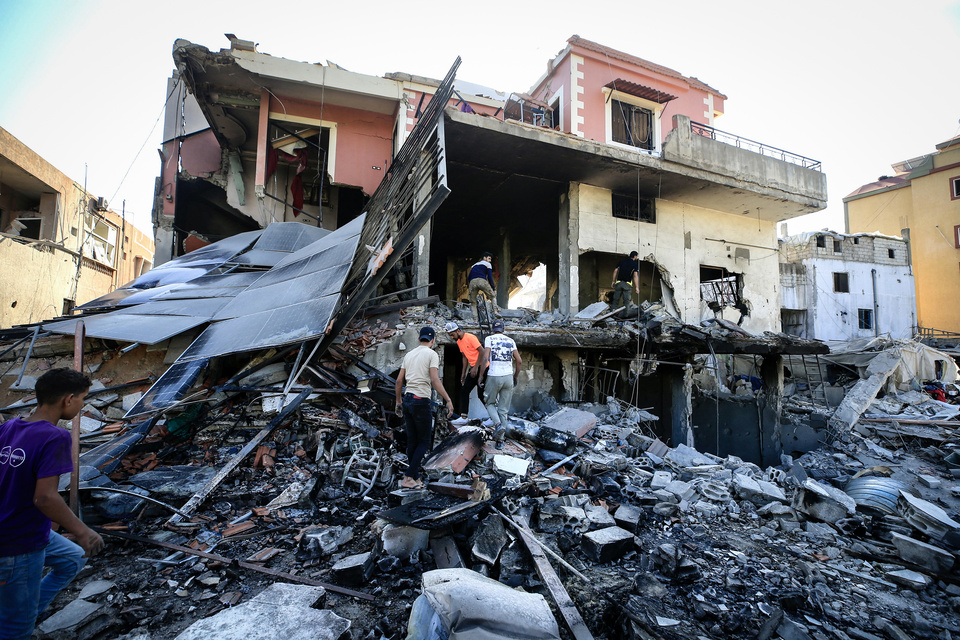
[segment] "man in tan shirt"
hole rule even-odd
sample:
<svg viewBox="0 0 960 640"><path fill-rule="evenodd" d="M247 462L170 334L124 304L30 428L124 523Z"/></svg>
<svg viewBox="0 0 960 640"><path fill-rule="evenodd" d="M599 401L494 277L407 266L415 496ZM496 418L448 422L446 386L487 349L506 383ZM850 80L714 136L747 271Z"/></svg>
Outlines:
<svg viewBox="0 0 960 640"><path fill-rule="evenodd" d="M453 415L453 403L443 386L438 374L439 356L433 349L437 333L433 327L425 326L420 331L419 339L420 345L405 355L396 383L395 392L397 414L404 416L407 441L408 468L401 482L402 488L420 488L422 484L419 479L421 461L429 449L432 438L431 387L445 400L448 417Z"/></svg>

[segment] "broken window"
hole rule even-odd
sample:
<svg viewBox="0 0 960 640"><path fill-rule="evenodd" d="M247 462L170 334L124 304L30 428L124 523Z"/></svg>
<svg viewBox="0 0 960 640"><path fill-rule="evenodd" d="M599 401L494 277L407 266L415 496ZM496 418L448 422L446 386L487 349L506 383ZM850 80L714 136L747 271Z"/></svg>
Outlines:
<svg viewBox="0 0 960 640"><path fill-rule="evenodd" d="M653 112L638 106L616 100L611 100L611 128L613 141L647 150L653 150L657 147L654 138Z"/></svg>
<svg viewBox="0 0 960 640"><path fill-rule="evenodd" d="M869 309L858 309L858 329L873 329L873 310Z"/></svg>
<svg viewBox="0 0 960 640"><path fill-rule="evenodd" d="M816 238L816 246L819 248L825 248L826 244L825 237L819 234Z"/></svg>
<svg viewBox="0 0 960 640"><path fill-rule="evenodd" d="M833 249L834 253L842 253L842 241L840 240L834 239L833 244Z"/></svg>
<svg viewBox="0 0 960 640"><path fill-rule="evenodd" d="M17 228L19 228L18 236L25 238L29 238L39 240L41 237L42 218L17 218L15 222L18 223ZM22 224L22 228L18 227Z"/></svg>
<svg viewBox="0 0 960 640"><path fill-rule="evenodd" d="M117 229L98 216L88 212L84 217L84 231L83 254L105 265L113 267L115 262L117 235Z"/></svg>
<svg viewBox="0 0 960 640"><path fill-rule="evenodd" d="M714 312L726 306L737 307L740 303L741 275L728 272L725 268L700 265L700 280L701 298Z"/></svg>
<svg viewBox="0 0 960 640"><path fill-rule="evenodd" d="M656 223L654 199L648 198L641 198L627 194L622 194L612 193L612 213L614 217L651 223Z"/></svg>
<svg viewBox="0 0 960 640"><path fill-rule="evenodd" d="M848 273L842 272L833 272L834 286L834 292L847 293L849 292L849 282Z"/></svg>
<svg viewBox="0 0 960 640"><path fill-rule="evenodd" d="M562 105L561 98L559 95L554 102L550 106L552 110L549 114L552 129L562 130Z"/></svg>

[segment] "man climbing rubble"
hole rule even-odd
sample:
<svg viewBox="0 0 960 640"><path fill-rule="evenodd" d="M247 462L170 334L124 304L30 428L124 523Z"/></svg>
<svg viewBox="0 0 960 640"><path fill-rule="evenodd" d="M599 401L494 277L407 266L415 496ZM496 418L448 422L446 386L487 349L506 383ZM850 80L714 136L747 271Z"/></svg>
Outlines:
<svg viewBox="0 0 960 640"><path fill-rule="evenodd" d="M460 381L461 386L460 397L460 416L451 422L452 425L459 426L466 425L468 421L470 394L474 388L478 388L478 394L482 394L483 389L478 387L478 382L480 378L480 354L482 347L479 341L475 335L464 331L456 322L451 321L446 324L445 329L453 340L455 340L462 355L462 371Z"/></svg>
<svg viewBox="0 0 960 640"><path fill-rule="evenodd" d="M485 393L485 402L490 418L482 424L494 427L494 437L497 449L502 449L505 436L505 429L515 387L518 381L522 361L514 340L504 335L504 323L498 320L492 323L493 334L485 339L480 364L480 371L484 371L484 367L490 365L486 372Z"/></svg>
<svg viewBox="0 0 960 640"><path fill-rule="evenodd" d="M500 307L496 304L495 289L495 283L493 278L492 261L493 257L491 252L486 251L481 254L481 260L472 265L467 277L469 298L475 320L479 318L477 306L477 297L478 291L482 291L488 299L496 315L500 315Z"/></svg>
<svg viewBox="0 0 960 640"><path fill-rule="evenodd" d="M617 309L622 306L628 307L632 304L632 300L630 290L632 284L636 294L639 295L638 255L638 251L632 251L627 258L625 258L619 262L613 273L613 280L612 285L613 289L612 308Z"/></svg>
<svg viewBox="0 0 960 640"><path fill-rule="evenodd" d="M448 418L453 415L453 403L443 386L438 374L439 356L433 349L437 334L433 327L425 326L420 330L418 347L409 352L404 358L395 385L396 413L404 417L407 442L408 466L400 485L404 488L419 488L424 485L419 479L421 461L431 445L432 438L431 385L445 401Z"/></svg>

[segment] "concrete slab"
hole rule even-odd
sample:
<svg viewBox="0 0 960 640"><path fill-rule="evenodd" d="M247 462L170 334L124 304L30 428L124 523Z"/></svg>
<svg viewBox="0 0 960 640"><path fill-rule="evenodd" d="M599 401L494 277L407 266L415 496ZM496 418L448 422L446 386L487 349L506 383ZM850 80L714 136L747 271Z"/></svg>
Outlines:
<svg viewBox="0 0 960 640"><path fill-rule="evenodd" d="M495 455L493 461L494 467L496 470L520 476L525 476L531 461L505 455Z"/></svg>
<svg viewBox="0 0 960 640"><path fill-rule="evenodd" d="M105 580L98 580L85 584L77 598L85 600L105 592L117 586L114 582Z"/></svg>
<svg viewBox="0 0 960 640"><path fill-rule="evenodd" d="M615 526L590 532L583 534L581 547L585 554L596 562L603 563L615 560L623 556L633 545L634 534Z"/></svg>
<svg viewBox="0 0 960 640"><path fill-rule="evenodd" d="M548 417L543 420L543 425L550 428L576 435L576 437L581 438L594 428L597 423L597 417L593 414L589 412L567 407Z"/></svg>
<svg viewBox="0 0 960 640"><path fill-rule="evenodd" d="M614 518L617 525L628 531L635 531L640 520L643 516L643 510L635 505L622 504L614 514Z"/></svg>
<svg viewBox="0 0 960 640"><path fill-rule="evenodd" d="M892 531L892 541L902 559L935 572L945 573L951 570L954 564L954 556L946 550L903 535Z"/></svg>
<svg viewBox="0 0 960 640"><path fill-rule="evenodd" d="M351 622L328 610L319 610L311 607L325 594L324 588L276 583L248 602L242 603L193 624L177 636L175 640L207 640L212 637L222 640L265 640L279 638L286 640L337 640L350 628Z"/></svg>
<svg viewBox="0 0 960 640"><path fill-rule="evenodd" d="M44 634L48 634L72 628L84 622L102 608L102 604L88 602L84 600L78 599L73 601L43 621L39 626L39 630Z"/></svg>

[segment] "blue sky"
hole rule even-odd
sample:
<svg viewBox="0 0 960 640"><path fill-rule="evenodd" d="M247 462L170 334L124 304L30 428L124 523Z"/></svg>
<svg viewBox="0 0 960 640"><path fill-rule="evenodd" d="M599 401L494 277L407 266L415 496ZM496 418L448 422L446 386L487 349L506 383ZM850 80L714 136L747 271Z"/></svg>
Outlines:
<svg viewBox="0 0 960 640"><path fill-rule="evenodd" d="M75 180L82 182L86 163L90 192L107 198L118 212L123 199L136 226L148 230L161 131L156 122L162 108L174 40L181 37L214 49L228 46L224 32L258 42L260 52L310 62L334 61L349 70L378 75L395 70L440 78L458 54L464 61L457 77L501 90L527 90L573 33L695 76L729 96L718 128L823 161L831 197L827 211L789 222L790 232L830 227L842 230L842 196L890 171L889 164L933 151L935 144L960 133L960 88L954 67L960 56L960 2L925 0L919 2L807 0L793 3L745 0L718 3L681 0L666 2L595 0L588 4L559 0L544 6L439 2L289 3L178 1L149 5L131 1L0 0L0 125Z"/></svg>

